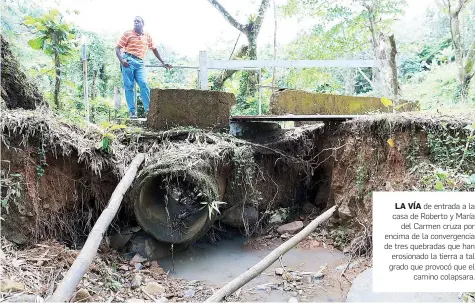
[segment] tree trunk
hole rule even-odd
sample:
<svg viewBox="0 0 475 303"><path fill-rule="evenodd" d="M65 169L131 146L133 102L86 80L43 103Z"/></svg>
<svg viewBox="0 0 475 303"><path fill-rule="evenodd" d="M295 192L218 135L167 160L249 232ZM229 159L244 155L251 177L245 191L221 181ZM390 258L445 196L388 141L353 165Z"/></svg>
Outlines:
<svg viewBox="0 0 475 303"><path fill-rule="evenodd" d="M375 17L374 12L374 8L371 4L367 4L365 1L363 4L368 13L369 18L369 25L368 25L371 35L371 41L373 49L376 65L372 69L372 80L373 94L377 96L381 96L381 88L382 84L381 73L381 63L378 59L378 51L379 45L378 40L376 36L376 30L377 32Z"/></svg>
<svg viewBox="0 0 475 303"><path fill-rule="evenodd" d="M256 17L254 20L250 20L248 24L244 25L237 22L225 8L216 0L208 0L223 16L233 27L245 34L248 40L248 59L253 60L257 60L257 44L256 40L260 30L263 21L264 15L268 7L270 0L262 0ZM257 90L256 85L258 81L258 74L254 71L242 72L245 76L245 85L242 80L240 89L241 99L250 95L254 95ZM225 71L226 74L231 75L236 71ZM227 77L223 74L222 78L228 79L231 76ZM221 87L217 85L213 87Z"/></svg>
<svg viewBox="0 0 475 303"><path fill-rule="evenodd" d="M58 287L51 297L46 301L51 302L69 302L77 286L88 269L96 254L104 234L115 216L121 204L124 195L134 180L138 170L145 158L144 154L138 154L134 158L121 181L119 183L113 193L106 209L101 214L94 226L86 241L85 245Z"/></svg>
<svg viewBox="0 0 475 303"><path fill-rule="evenodd" d="M388 65L389 63L390 77L390 87L392 95L392 98L396 99L395 105L398 105L399 101L399 86L397 70L397 64L396 60L397 50L394 35L390 35L389 38L389 55L390 53Z"/></svg>
<svg viewBox="0 0 475 303"><path fill-rule="evenodd" d="M91 100L94 100L96 95L96 82L97 74L97 70L94 70L93 73L92 85L91 90Z"/></svg>
<svg viewBox="0 0 475 303"><path fill-rule="evenodd" d="M462 82L461 87L462 92L462 96L466 101L469 91L469 86L475 74L475 42L473 42L467 55L465 61L464 69L465 77Z"/></svg>
<svg viewBox="0 0 475 303"><path fill-rule="evenodd" d="M248 59L251 60L257 60L257 51L256 30L253 25L252 22L249 26L249 31L246 35L248 40L249 45L248 54ZM247 96L254 96L257 90L258 76L258 75L257 71L250 71L248 72L247 87L248 91L246 93Z"/></svg>
<svg viewBox="0 0 475 303"><path fill-rule="evenodd" d="M279 257L283 255L312 233L318 225L330 218L336 209L336 206L334 206L315 219L301 231L291 238L286 242L282 244L274 250L262 260L258 263L220 289L204 302L218 302L222 300L227 296L230 295L257 276L274 263Z"/></svg>
<svg viewBox="0 0 475 303"><path fill-rule="evenodd" d="M464 48L462 44L461 34L460 29L460 24L459 17L461 12L468 0L459 0L453 8L451 0L447 1L450 20L450 27L453 47L454 47L455 56L455 60L457 65L458 71L458 77L460 84L460 96L463 102L463 100L467 99L468 94L468 90L470 82L474 75L473 68L475 57L474 46L472 44L465 59L464 56Z"/></svg>
<svg viewBox="0 0 475 303"><path fill-rule="evenodd" d="M55 71L56 71L55 75L55 79L54 98L54 102L58 110L61 108L59 98L60 89L61 77L60 63L59 56L59 55L56 50L54 55L55 61Z"/></svg>
<svg viewBox="0 0 475 303"><path fill-rule="evenodd" d="M219 91L223 90L224 82L230 78L237 71L235 70L223 70L213 79L213 83L211 89L212 90L219 90ZM246 45L241 47L241 48L236 54L232 56L232 60L234 60L242 58L246 56L248 50L248 46Z"/></svg>
<svg viewBox="0 0 475 303"><path fill-rule="evenodd" d="M345 79L345 94L350 96L355 94L356 90L356 80L355 82L356 74L356 70L353 68L349 68L345 73L344 77Z"/></svg>

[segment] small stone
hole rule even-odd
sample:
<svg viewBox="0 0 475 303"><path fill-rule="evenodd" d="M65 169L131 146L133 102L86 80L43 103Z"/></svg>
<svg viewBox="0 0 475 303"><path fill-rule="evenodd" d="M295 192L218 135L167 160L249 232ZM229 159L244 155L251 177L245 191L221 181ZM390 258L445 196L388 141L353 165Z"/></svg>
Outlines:
<svg viewBox="0 0 475 303"><path fill-rule="evenodd" d="M189 289L184 292L184 297L186 298L190 298L194 296L195 294L195 290L193 289Z"/></svg>
<svg viewBox="0 0 475 303"><path fill-rule="evenodd" d="M287 233L285 233L280 236L282 239L286 239L291 237L291 235Z"/></svg>
<svg viewBox="0 0 475 303"><path fill-rule="evenodd" d="M268 287L269 288L267 284L261 284L263 285L257 285L255 288L256 290L260 290L267 291Z"/></svg>
<svg viewBox="0 0 475 303"><path fill-rule="evenodd" d="M284 269L282 268L276 268L275 270L275 274L278 275L283 275L284 271Z"/></svg>
<svg viewBox="0 0 475 303"><path fill-rule="evenodd" d="M165 293L165 288L161 285L155 282L151 282L147 284L144 289L147 293L153 296L157 296L162 294Z"/></svg>
<svg viewBox="0 0 475 303"><path fill-rule="evenodd" d="M25 286L23 283L17 282L7 279L0 282L0 291L3 292L19 292L25 290Z"/></svg>
<svg viewBox="0 0 475 303"><path fill-rule="evenodd" d="M83 288L79 290L78 290L71 301L74 302L87 302L87 299L91 297L90 296L89 291Z"/></svg>
<svg viewBox="0 0 475 303"><path fill-rule="evenodd" d="M302 280L302 276L301 276L294 272L292 272L292 277L293 281L297 281L297 282Z"/></svg>
<svg viewBox="0 0 475 303"><path fill-rule="evenodd" d="M290 282L293 281L293 275L291 273L287 272L285 272L282 276L282 278L286 281Z"/></svg>
<svg viewBox="0 0 475 303"><path fill-rule="evenodd" d="M288 233L290 234L294 234L301 230L304 226L302 221L296 221L286 224L283 225L277 228L277 232L280 234Z"/></svg>
<svg viewBox="0 0 475 303"><path fill-rule="evenodd" d="M127 265L122 265L119 267L121 270L128 271L129 270L129 266Z"/></svg>
<svg viewBox="0 0 475 303"><path fill-rule="evenodd" d="M310 284L312 283L312 276L308 275L304 276L304 281L305 283Z"/></svg>
<svg viewBox="0 0 475 303"><path fill-rule="evenodd" d="M136 270L141 270L143 267L144 266L140 263L135 263L134 265Z"/></svg>
<svg viewBox="0 0 475 303"><path fill-rule="evenodd" d="M323 279L324 275L322 272L317 272L319 273L314 273L316 274L312 275L312 280L314 281Z"/></svg>
<svg viewBox="0 0 475 303"><path fill-rule="evenodd" d="M132 289L136 289L136 288L140 287L142 280L142 276L139 274L135 274L133 278L131 283L131 287Z"/></svg>
<svg viewBox="0 0 475 303"><path fill-rule="evenodd" d="M159 267L159 263L157 261L154 261L150 262L150 267Z"/></svg>
<svg viewBox="0 0 475 303"><path fill-rule="evenodd" d="M291 285L289 285L285 280L283 285L284 291L290 291L291 289Z"/></svg>
<svg viewBox="0 0 475 303"><path fill-rule="evenodd" d="M288 303L298 303L299 302L297 298L294 296L295 297L291 297L288 301Z"/></svg>
<svg viewBox="0 0 475 303"><path fill-rule="evenodd" d="M298 294L301 295L303 294L303 290L299 289L301 290L298 290Z"/></svg>
<svg viewBox="0 0 475 303"><path fill-rule="evenodd" d="M345 269L347 265L345 264L343 265L337 266L335 269L339 271L341 271Z"/></svg>
<svg viewBox="0 0 475 303"><path fill-rule="evenodd" d="M138 254L137 254L130 260L129 264L132 265L146 261L147 259Z"/></svg>
<svg viewBox="0 0 475 303"><path fill-rule="evenodd" d="M129 299L124 302L126 303L145 303L145 300L141 299Z"/></svg>

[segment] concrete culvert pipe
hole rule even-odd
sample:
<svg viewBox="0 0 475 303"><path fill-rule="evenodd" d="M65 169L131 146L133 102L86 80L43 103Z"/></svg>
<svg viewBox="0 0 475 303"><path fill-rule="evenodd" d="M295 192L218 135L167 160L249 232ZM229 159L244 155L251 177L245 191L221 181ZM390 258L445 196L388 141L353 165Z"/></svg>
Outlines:
<svg viewBox="0 0 475 303"><path fill-rule="evenodd" d="M219 192L216 180L205 173L195 170L180 168L150 166L144 169L138 178L133 190L134 210L137 221L145 231L161 242L178 244L189 243L197 240L206 234L212 226L217 214L216 210L212 212L210 219L208 205L215 201L219 201Z"/></svg>

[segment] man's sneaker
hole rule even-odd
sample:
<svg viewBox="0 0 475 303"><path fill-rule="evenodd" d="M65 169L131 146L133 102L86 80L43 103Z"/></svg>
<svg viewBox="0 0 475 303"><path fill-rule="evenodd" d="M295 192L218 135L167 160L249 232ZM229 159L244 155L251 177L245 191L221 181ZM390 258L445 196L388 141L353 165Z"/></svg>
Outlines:
<svg viewBox="0 0 475 303"><path fill-rule="evenodd" d="M130 113L129 118L132 119L137 119L137 115L133 113Z"/></svg>

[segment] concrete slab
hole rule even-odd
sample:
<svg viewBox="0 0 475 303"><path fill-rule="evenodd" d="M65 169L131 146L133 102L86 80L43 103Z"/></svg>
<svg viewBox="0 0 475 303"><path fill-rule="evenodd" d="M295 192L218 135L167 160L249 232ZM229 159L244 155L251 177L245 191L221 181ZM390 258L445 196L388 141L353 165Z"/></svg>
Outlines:
<svg viewBox="0 0 475 303"><path fill-rule="evenodd" d="M303 115L357 115L366 114L374 112L393 112L393 106L386 107L382 102L381 98L369 97L351 96L316 93L312 93L304 91L292 90L285 90L274 93L271 97L270 104L270 114L275 115L284 115L288 114ZM419 111L420 109L419 102L411 102L404 100L399 100L400 107L396 107L396 112Z"/></svg>
<svg viewBox="0 0 475 303"><path fill-rule="evenodd" d="M398 292L390 293L378 293L372 291L372 268L369 268L357 276L352 285L347 295L346 302L455 302L459 303L462 302L459 298L459 293L440 293L436 292L426 293L396 293ZM397 281L393 282L388 281L388 283L397 283Z"/></svg>

